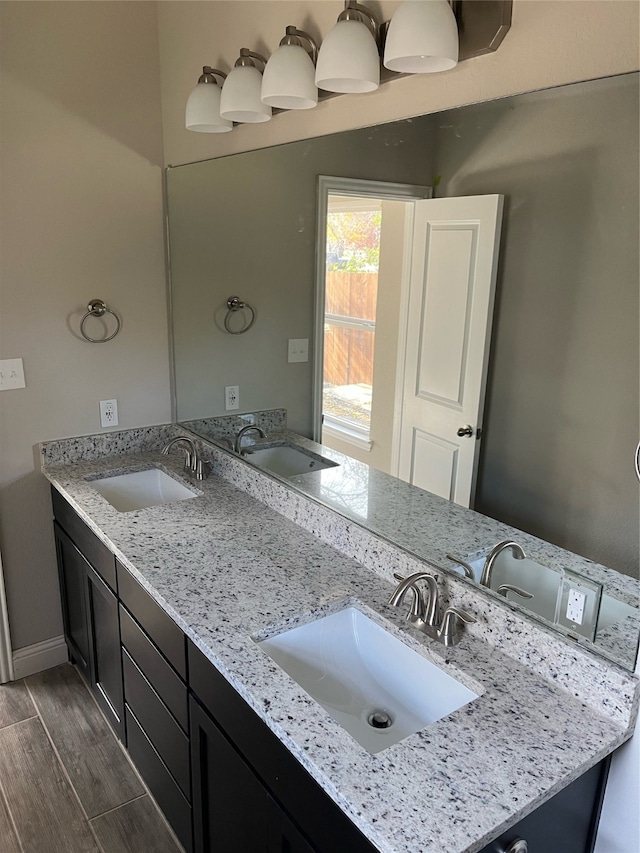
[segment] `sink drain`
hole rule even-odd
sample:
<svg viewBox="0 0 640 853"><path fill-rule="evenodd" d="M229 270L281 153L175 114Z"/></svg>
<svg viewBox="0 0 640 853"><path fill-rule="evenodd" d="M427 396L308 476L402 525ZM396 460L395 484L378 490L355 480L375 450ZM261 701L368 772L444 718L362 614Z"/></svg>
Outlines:
<svg viewBox="0 0 640 853"><path fill-rule="evenodd" d="M368 715L367 721L370 726L377 729L384 729L388 728L393 724L393 720L389 713L383 710L377 710Z"/></svg>

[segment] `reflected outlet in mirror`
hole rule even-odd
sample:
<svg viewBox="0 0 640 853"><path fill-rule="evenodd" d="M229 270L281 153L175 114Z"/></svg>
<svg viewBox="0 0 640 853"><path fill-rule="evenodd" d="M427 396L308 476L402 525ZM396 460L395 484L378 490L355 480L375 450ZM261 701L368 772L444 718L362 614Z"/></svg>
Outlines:
<svg viewBox="0 0 640 853"><path fill-rule="evenodd" d="M163 471L154 468L147 470L93 480L89 484L97 491L119 512L127 512L197 497L197 493L183 485Z"/></svg>
<svg viewBox="0 0 640 853"><path fill-rule="evenodd" d="M262 641L257 644L371 754L375 754L457 710L477 698L477 694L412 649L352 606L343 610Z"/></svg>

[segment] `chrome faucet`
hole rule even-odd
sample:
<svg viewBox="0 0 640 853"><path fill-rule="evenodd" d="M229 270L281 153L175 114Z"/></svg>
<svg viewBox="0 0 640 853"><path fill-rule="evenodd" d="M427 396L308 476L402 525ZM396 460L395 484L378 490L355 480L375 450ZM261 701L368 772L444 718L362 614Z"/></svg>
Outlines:
<svg viewBox="0 0 640 853"><path fill-rule="evenodd" d="M440 613L438 587L434 577L424 572L417 572L405 578L394 572L394 577L400 582L389 599L389 605L399 606L410 589L413 593L413 602L407 619L413 623L428 636L439 641L448 647L458 643L462 635L460 629L461 623L475 623L476 619L461 609L454 607L447 608L441 618ZM426 581L428 599L425 600L423 592L418 585L418 581Z"/></svg>
<svg viewBox="0 0 640 853"><path fill-rule="evenodd" d="M242 455L242 451L241 447L242 439L247 432L254 430L258 432L261 438L266 439L267 436L263 429L253 424L250 424L241 428L236 435L233 449L238 454Z"/></svg>
<svg viewBox="0 0 640 853"><path fill-rule="evenodd" d="M520 560L525 559L526 555L521 546L515 542L510 540L506 540L499 543L494 547L486 558L481 577L480 584L490 589L491 577L494 565L497 558L505 549L510 549L514 558Z"/></svg>
<svg viewBox="0 0 640 853"><path fill-rule="evenodd" d="M207 460L202 459L197 446L194 440L187 436L179 436L170 440L160 452L164 455L168 455L171 448L178 443L186 443L185 454L184 470L186 471L197 480L204 480L208 475L211 462Z"/></svg>
<svg viewBox="0 0 640 853"><path fill-rule="evenodd" d="M397 573L393 576L400 581L388 603L394 606L400 606L408 590L413 591L413 600L408 619L424 630L431 629L436 630L439 622L439 596L437 584L434 577L424 572L417 572L405 578ZM424 581L427 586L427 599L418 585L418 581Z"/></svg>

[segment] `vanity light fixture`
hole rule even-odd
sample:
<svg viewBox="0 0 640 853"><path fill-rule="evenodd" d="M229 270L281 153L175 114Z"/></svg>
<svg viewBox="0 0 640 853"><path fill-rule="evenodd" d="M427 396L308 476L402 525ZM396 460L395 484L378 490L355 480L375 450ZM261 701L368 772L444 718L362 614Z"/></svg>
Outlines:
<svg viewBox="0 0 640 853"><path fill-rule="evenodd" d="M347 0L344 11L340 15L336 24L327 35L320 48L317 62L315 82L318 87L327 91L339 93L361 93L375 91L380 85L379 23L371 11L353 0Z"/></svg>
<svg viewBox="0 0 640 853"><path fill-rule="evenodd" d="M220 117L220 110L221 90L216 80L216 75L226 80L226 74L209 66L205 66L196 86L190 93L186 107L185 127L189 130L198 132L219 133L231 131L233 127L232 121Z"/></svg>
<svg viewBox="0 0 640 853"><path fill-rule="evenodd" d="M458 63L459 45L457 22L452 8L447 0L404 0L396 10L388 26L385 43L383 65L390 70L402 73L430 73L450 70Z"/></svg>
<svg viewBox="0 0 640 853"><path fill-rule="evenodd" d="M318 53L317 44L310 35L294 26L286 26L286 33L278 48L268 61L263 74L261 101L268 106L283 109L309 109L317 106L318 90L315 84L315 63Z"/></svg>
<svg viewBox="0 0 640 853"><path fill-rule="evenodd" d="M253 52L246 48L242 48L234 67L229 74L224 84L221 95L220 112L222 119L243 123L254 123L268 121L272 115L271 107L261 102L262 75L256 66L255 61L259 62L265 67L267 63L266 59L259 54Z"/></svg>

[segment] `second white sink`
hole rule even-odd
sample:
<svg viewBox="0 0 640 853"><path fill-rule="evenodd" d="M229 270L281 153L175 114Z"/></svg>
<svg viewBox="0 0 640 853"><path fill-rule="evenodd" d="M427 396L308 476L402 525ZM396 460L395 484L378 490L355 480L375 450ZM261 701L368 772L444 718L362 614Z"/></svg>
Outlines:
<svg viewBox="0 0 640 853"><path fill-rule="evenodd" d="M197 497L197 493L191 490L161 470L155 468L147 470L93 480L89 483L119 512L127 512L187 499Z"/></svg>
<svg viewBox="0 0 640 853"><path fill-rule="evenodd" d="M245 458L257 466L283 477L289 477L337 466L335 462L307 452L300 448L287 444L279 444L266 447L258 447L246 451Z"/></svg>
<svg viewBox="0 0 640 853"><path fill-rule="evenodd" d="M398 742L476 699L478 695L385 630L354 607L348 608L260 642L259 646L368 751L374 754Z"/></svg>

